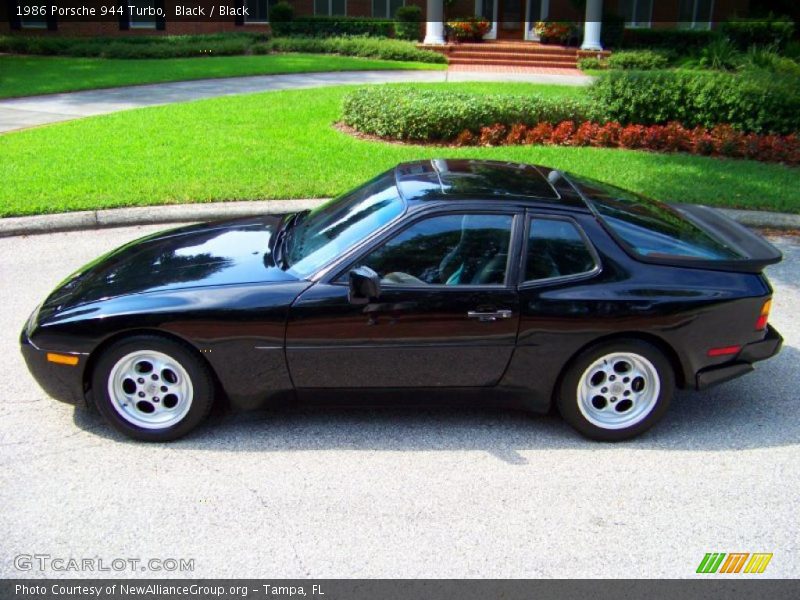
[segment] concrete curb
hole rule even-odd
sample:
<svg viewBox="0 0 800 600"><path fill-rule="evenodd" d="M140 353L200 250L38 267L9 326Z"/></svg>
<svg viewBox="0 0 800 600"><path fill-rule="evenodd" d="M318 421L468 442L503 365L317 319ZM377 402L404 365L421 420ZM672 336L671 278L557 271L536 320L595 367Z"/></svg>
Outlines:
<svg viewBox="0 0 800 600"><path fill-rule="evenodd" d="M315 207L326 199L298 199L292 200L247 201L221 202L125 208L85 211L0 219L0 237L52 233L56 232L127 226L195 222L296 211Z"/></svg>
<svg viewBox="0 0 800 600"><path fill-rule="evenodd" d="M288 212L313 208L327 199L298 199L292 200L242 201L141 207L72 212L24 217L0 218L0 237L5 237L126 226L194 222ZM749 210L719 209L725 214L747 226L789 230L800 230L800 215L792 214Z"/></svg>

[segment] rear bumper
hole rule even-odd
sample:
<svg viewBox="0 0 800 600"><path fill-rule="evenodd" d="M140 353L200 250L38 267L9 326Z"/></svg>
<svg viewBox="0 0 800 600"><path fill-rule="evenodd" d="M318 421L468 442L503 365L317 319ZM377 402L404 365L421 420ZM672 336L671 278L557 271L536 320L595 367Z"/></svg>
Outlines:
<svg viewBox="0 0 800 600"><path fill-rule="evenodd" d="M732 361L723 365L703 369L696 374L696 389L702 390L717 384L725 382L750 372L754 370L753 363L773 357L780 351L784 338L769 324L766 335L762 341L747 344Z"/></svg>

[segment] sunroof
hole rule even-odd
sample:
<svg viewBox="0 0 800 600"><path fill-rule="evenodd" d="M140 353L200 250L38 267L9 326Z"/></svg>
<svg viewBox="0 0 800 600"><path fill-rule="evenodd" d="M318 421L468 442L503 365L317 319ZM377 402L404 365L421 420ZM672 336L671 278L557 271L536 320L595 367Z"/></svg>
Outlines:
<svg viewBox="0 0 800 600"><path fill-rule="evenodd" d="M559 195L540 170L533 166L518 163L459 159L455 160L435 160L405 164L398 167L398 180L406 197L419 198L435 196L442 197L526 197L544 199L559 199Z"/></svg>

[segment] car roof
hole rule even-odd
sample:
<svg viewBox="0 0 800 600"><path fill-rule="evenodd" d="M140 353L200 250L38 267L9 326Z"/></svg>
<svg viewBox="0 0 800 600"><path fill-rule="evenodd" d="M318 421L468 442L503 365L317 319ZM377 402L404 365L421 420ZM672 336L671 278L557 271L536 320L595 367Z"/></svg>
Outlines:
<svg viewBox="0 0 800 600"><path fill-rule="evenodd" d="M465 159L433 159L399 164L395 170L396 183L401 195L407 202L470 200L494 201L499 200L521 202L559 208L588 210L586 203L560 171L546 167L521 163Z"/></svg>

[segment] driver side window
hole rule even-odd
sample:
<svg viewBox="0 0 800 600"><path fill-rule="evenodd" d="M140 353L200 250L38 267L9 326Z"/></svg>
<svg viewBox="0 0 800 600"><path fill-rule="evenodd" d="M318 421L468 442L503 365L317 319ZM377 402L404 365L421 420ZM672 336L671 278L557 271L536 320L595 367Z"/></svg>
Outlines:
<svg viewBox="0 0 800 600"><path fill-rule="evenodd" d="M466 213L434 216L418 221L363 258L359 263L376 271L385 285L406 286L446 285L451 286L486 285L504 285L506 276L513 216L498 214L472 214Z"/></svg>

